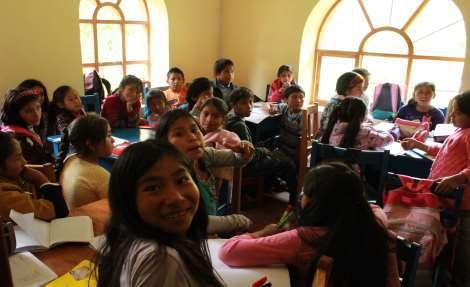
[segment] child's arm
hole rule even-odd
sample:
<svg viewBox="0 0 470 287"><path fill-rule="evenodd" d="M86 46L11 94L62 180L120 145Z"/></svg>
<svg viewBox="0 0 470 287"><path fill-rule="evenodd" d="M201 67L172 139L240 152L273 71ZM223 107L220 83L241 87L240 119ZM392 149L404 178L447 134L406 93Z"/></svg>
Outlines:
<svg viewBox="0 0 470 287"><path fill-rule="evenodd" d="M207 147L206 146L203 158L204 161L208 167L219 167L226 166L241 167L250 161L252 156L248 158L247 157L248 150L250 149L246 143L243 149L245 150L244 154L240 154L235 152L231 150L217 150L213 148Z"/></svg>
<svg viewBox="0 0 470 287"><path fill-rule="evenodd" d="M369 148L379 148L387 145L393 142L394 140L393 136L390 133L386 132L379 132L371 129L368 135L368 142Z"/></svg>
<svg viewBox="0 0 470 287"><path fill-rule="evenodd" d="M120 110L119 106L117 102L113 102L111 98L107 98L103 104L103 107L101 112L101 116L105 118L109 123L111 127L118 127L122 124L122 120L120 114Z"/></svg>
<svg viewBox="0 0 470 287"><path fill-rule="evenodd" d="M28 213L33 212L35 217L45 220L51 220L55 218L55 213L53 204L49 201L44 199L35 199L32 194L25 192L18 191L20 189L14 190L8 190L8 188L0 188L0 212L3 216L8 217L11 209L14 209L19 212L24 213Z"/></svg>
<svg viewBox="0 0 470 287"><path fill-rule="evenodd" d="M430 144L425 144L415 139L409 138L407 138L401 141L401 143L402 147L406 150L408 150L416 148L426 152L431 155L433 156L437 155L437 154L442 146L443 145L438 143Z"/></svg>

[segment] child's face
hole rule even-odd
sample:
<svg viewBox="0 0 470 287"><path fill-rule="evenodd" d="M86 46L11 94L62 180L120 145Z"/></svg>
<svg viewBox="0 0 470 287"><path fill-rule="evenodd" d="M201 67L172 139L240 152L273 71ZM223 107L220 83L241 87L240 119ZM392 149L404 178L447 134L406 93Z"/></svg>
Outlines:
<svg viewBox="0 0 470 287"><path fill-rule="evenodd" d="M287 99L287 105L290 112L299 112L302 108L304 101L304 94L300 92L294 92L289 95Z"/></svg>
<svg viewBox="0 0 470 287"><path fill-rule="evenodd" d="M470 116L461 112L455 102L453 104L453 110L450 116L451 120L454 125L455 126L459 128L469 128L470 126Z"/></svg>
<svg viewBox="0 0 470 287"><path fill-rule="evenodd" d="M167 82L172 90L178 92L176 91L180 91L184 84L184 76L178 73L171 73L168 79L167 78Z"/></svg>
<svg viewBox="0 0 470 287"><path fill-rule="evenodd" d="M189 228L196 213L199 203L199 191L186 168L170 156L163 156L160 160L153 165L137 182L137 190L136 203L138 212L142 220L148 224L170 234L184 235Z"/></svg>
<svg viewBox="0 0 470 287"><path fill-rule="evenodd" d="M63 103L63 108L73 113L77 113L81 111L82 107L81 101L76 90L72 89L66 93Z"/></svg>
<svg viewBox="0 0 470 287"><path fill-rule="evenodd" d="M95 156L98 157L106 157L111 155L114 147L113 142L114 144L114 140L111 133L111 129L109 125L108 124L106 138L102 141L96 144L92 145L92 150L94 150Z"/></svg>
<svg viewBox="0 0 470 287"><path fill-rule="evenodd" d="M35 100L28 103L22 107L19 111L19 115L24 122L29 125L34 126L38 126L40 123L42 113L41 109L41 105L39 100Z"/></svg>
<svg viewBox="0 0 470 287"><path fill-rule="evenodd" d="M213 91L212 87L207 90L201 93L197 99L196 103L201 106L209 99L213 97Z"/></svg>
<svg viewBox="0 0 470 287"><path fill-rule="evenodd" d="M204 107L204 108L201 112L199 118L199 122L201 126L206 133L211 132L217 131L222 125L224 121L224 117L218 111L215 107L209 105L209 106Z"/></svg>
<svg viewBox="0 0 470 287"><path fill-rule="evenodd" d="M14 139L12 139L12 143L13 147L12 152L6 159L3 167L0 167L0 173L4 176L8 178L14 178L18 177L24 168L26 161L23 156L22 153L21 147L18 141Z"/></svg>
<svg viewBox="0 0 470 287"><path fill-rule="evenodd" d="M141 95L141 92L139 88L135 85L126 85L121 91L121 98L127 103L132 104L136 103L139 99Z"/></svg>
<svg viewBox="0 0 470 287"><path fill-rule="evenodd" d="M364 80L363 85L363 91L364 93L367 89L369 85L369 77L367 76L363 76Z"/></svg>
<svg viewBox="0 0 470 287"><path fill-rule="evenodd" d="M163 99L156 98L154 98L150 100L149 104L149 108L152 114L162 115L165 113L166 107L166 101L161 100Z"/></svg>
<svg viewBox="0 0 470 287"><path fill-rule="evenodd" d="M41 105L43 104L44 100L44 93L45 93L44 89L40 86L35 86L30 90L34 93L33 94L37 96Z"/></svg>
<svg viewBox="0 0 470 287"><path fill-rule="evenodd" d="M186 155L191 161L198 160L202 157L204 150L204 146L203 137L202 133L196 123L193 119L185 118L179 118L170 126L167 137L169 143L175 146L178 150Z"/></svg>
<svg viewBox="0 0 470 287"><path fill-rule="evenodd" d="M228 85L233 82L234 78L234 66L232 65L227 65L222 71L216 75L217 80L218 80L224 84L224 85Z"/></svg>
<svg viewBox="0 0 470 287"><path fill-rule="evenodd" d="M431 101L434 96L434 94L430 88L426 87L421 87L417 89L414 95L414 98L417 103L419 106L423 106L425 107L430 105Z"/></svg>
<svg viewBox="0 0 470 287"><path fill-rule="evenodd" d="M347 90L347 95L345 96L361 97L363 93L364 89L364 84L365 83L361 82L352 87Z"/></svg>
<svg viewBox="0 0 470 287"><path fill-rule="evenodd" d="M293 78L292 72L288 71L284 71L280 74L279 79L282 84L290 84L292 82Z"/></svg>
<svg viewBox="0 0 470 287"><path fill-rule="evenodd" d="M253 103L252 99L246 98L248 99L242 99L237 102L233 107L235 114L242 117L249 117L253 108Z"/></svg>

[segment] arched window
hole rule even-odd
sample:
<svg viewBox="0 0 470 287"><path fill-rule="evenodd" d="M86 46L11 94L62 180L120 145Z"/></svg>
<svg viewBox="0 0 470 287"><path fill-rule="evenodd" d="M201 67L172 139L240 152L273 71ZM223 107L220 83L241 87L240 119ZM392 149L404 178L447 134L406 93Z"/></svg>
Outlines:
<svg viewBox="0 0 470 287"><path fill-rule="evenodd" d="M145 0L80 0L80 8L79 12L80 22L80 34L83 72L85 73L95 70L104 78L111 82L112 88L116 88L124 75L131 74L136 76L145 81L150 81L150 48L149 33L150 29L148 8Z"/></svg>
<svg viewBox="0 0 470 287"><path fill-rule="evenodd" d="M412 96L413 86L419 82L430 81L436 84L436 98L433 103L440 107L447 106L449 99L458 93L461 85L463 68L466 50L466 36L463 18L459 10L451 0L339 0L333 5L322 22L316 43L315 55L314 90L315 99L322 103L326 103L335 92L336 79L343 73L355 67L365 67L371 72L370 87L367 92L371 96L375 85L386 82L397 83L402 87L406 98Z"/></svg>

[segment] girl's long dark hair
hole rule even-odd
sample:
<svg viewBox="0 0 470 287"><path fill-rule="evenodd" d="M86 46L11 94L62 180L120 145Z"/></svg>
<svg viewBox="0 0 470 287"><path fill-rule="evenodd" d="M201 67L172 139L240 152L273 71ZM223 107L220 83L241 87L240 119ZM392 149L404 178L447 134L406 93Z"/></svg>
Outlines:
<svg viewBox="0 0 470 287"><path fill-rule="evenodd" d="M324 255L331 256L334 260L332 274L333 286L385 286L388 272L388 254L390 250L389 243L391 239L388 234L385 227L376 218L364 196L364 185L360 178L348 167L341 163L334 162L327 164L322 164L314 168L305 175L304 194L312 200L300 211L299 222L301 226L298 230L301 239L319 251L319 256ZM319 227L325 227L328 231L323 237L312 237L307 228L312 226Z"/></svg>
<svg viewBox="0 0 470 287"><path fill-rule="evenodd" d="M454 102L457 107L459 111L466 115L470 117L470 90L468 90L458 95L454 98Z"/></svg>
<svg viewBox="0 0 470 287"><path fill-rule="evenodd" d="M111 174L110 182L109 199L112 215L106 230L106 242L100 251L97 259L98 273L98 286L119 286L119 283L122 267L128 258L128 254L133 242L140 239L154 241L159 245L158 252L166 252L165 246L175 249L191 274L193 279L202 286L222 286L213 271L207 245L207 231L208 218L202 197L200 198L198 208L185 237L167 233L154 226L148 224L141 219L138 212L136 202L136 187L138 179L157 162L165 156L170 156L187 169L195 183L197 180L195 174L188 160L171 145L152 140L148 140L128 146L114 164Z"/></svg>
<svg viewBox="0 0 470 287"><path fill-rule="evenodd" d="M72 113L65 109L60 107L59 105L63 105L65 97L68 92L73 89L71 86L64 85L59 87L54 91L52 101L50 104L48 117L49 125L51 131L56 125L56 118L59 113L67 113L71 114Z"/></svg>
<svg viewBox="0 0 470 287"><path fill-rule="evenodd" d="M12 154L14 146L13 145L13 140L14 140L13 136L9 133L1 132L0 130L0 146L2 147L0 150L0 167L1 169L5 168L5 163L8 157Z"/></svg>
<svg viewBox="0 0 470 287"><path fill-rule="evenodd" d="M358 134L362 123L366 115L366 107L364 103L361 99L353 97L346 97L345 99L340 101L333 110L329 118L327 128L321 140L322 143L328 144L334 127L337 122L344 122L349 123L344 134L341 142L339 146L346 148L354 147L355 146L357 134Z"/></svg>
<svg viewBox="0 0 470 287"><path fill-rule="evenodd" d="M26 128L28 127L28 124L23 120L19 114L20 109L30 102L38 101L38 98L30 89L22 87L18 87L10 90L6 93L5 99L1 113L1 122L6 125L17 125Z"/></svg>
<svg viewBox="0 0 470 287"><path fill-rule="evenodd" d="M45 86L41 81L34 79L28 79L23 81L17 86L20 87L31 89L35 87L40 87L43 89L44 95L43 93L44 99L44 100L41 107L42 107L42 111L45 113L47 113L49 109L49 104L50 104L47 90Z"/></svg>
<svg viewBox="0 0 470 287"><path fill-rule="evenodd" d="M92 152L87 143L97 144L105 140L107 136L109 123L108 125L107 120L95 114L91 113L76 119L64 130L59 147L59 153L56 162L55 170L56 174L56 178L59 178L64 166L64 161L70 150L70 144L72 144L76 153L80 155L86 155Z"/></svg>
<svg viewBox="0 0 470 287"><path fill-rule="evenodd" d="M160 121L155 130L155 139L160 140L166 142L168 142L168 133L170 128L178 119L183 118L190 119L188 120L194 121L201 131L202 133L202 129L199 124L195 119L188 111L180 109L177 109L169 111L163 115Z"/></svg>
<svg viewBox="0 0 470 287"><path fill-rule="evenodd" d="M193 80L193 82L189 85L188 90L186 96L186 100L188 104L188 110L191 111L201 93L208 90L212 87L212 85L209 79L204 77L200 77Z"/></svg>

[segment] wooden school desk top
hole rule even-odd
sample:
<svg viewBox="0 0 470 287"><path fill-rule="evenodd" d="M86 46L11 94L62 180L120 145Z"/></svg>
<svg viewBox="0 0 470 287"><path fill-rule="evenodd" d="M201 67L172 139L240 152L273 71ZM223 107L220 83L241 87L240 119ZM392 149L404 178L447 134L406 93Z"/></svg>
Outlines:
<svg viewBox="0 0 470 287"><path fill-rule="evenodd" d="M34 255L54 271L59 276L63 275L83 260L88 259L93 260L96 254L95 250L87 244L71 243L64 244L54 247L47 251L35 253ZM71 211L70 216L87 215L91 217L95 236L100 235L104 233L104 229L111 213L109 208L108 199L103 199L77 208L76 208Z"/></svg>

